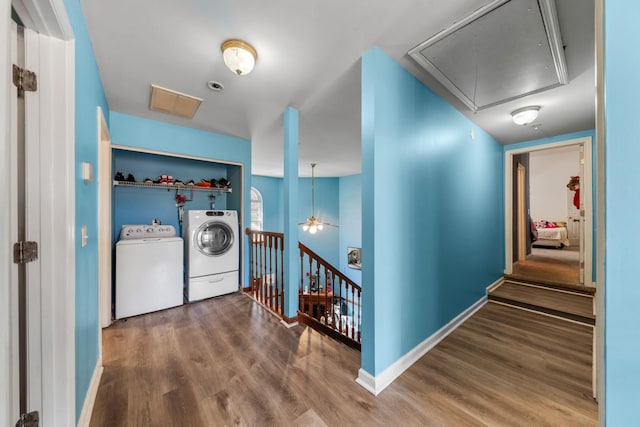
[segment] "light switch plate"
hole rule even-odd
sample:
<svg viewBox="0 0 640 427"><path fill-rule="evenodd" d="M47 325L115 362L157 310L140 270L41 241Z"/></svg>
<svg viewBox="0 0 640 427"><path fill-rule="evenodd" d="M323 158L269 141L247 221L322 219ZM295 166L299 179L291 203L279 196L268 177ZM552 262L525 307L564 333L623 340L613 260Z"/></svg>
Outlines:
<svg viewBox="0 0 640 427"><path fill-rule="evenodd" d="M86 162L82 162L82 177L83 181L87 183L92 182L93 178L92 166L91 163Z"/></svg>
<svg viewBox="0 0 640 427"><path fill-rule="evenodd" d="M85 247L87 244L88 239L87 230L87 226L85 225L84 224L81 228L81 247Z"/></svg>

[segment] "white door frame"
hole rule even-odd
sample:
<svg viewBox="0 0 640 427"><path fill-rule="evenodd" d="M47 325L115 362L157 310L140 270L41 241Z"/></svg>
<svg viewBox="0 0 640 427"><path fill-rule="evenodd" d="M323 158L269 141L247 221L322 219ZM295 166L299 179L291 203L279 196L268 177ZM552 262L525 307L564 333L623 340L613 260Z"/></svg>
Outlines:
<svg viewBox="0 0 640 427"><path fill-rule="evenodd" d="M97 174L98 186L98 226L99 239L98 244L99 284L100 304L99 315L101 328L107 327L111 324L112 318L111 310L112 300L112 210L111 195L112 183L111 162L112 158L111 139L107 123L102 108L97 106L97 116L98 170ZM99 354L102 355L102 340L100 336L99 343Z"/></svg>
<svg viewBox="0 0 640 427"><path fill-rule="evenodd" d="M584 145L584 176L581 183L581 196L584 201L584 208L585 212L584 223L585 232L584 237L585 244L584 257L585 263L584 270L585 276L584 285L590 287L594 287L592 276L593 266L592 252L593 248L593 217L592 194L592 137L585 137L575 139L521 148L506 150L504 158L505 164L505 198L505 274L512 274L513 262L513 232L512 228L513 220L513 155L573 145Z"/></svg>
<svg viewBox="0 0 640 427"><path fill-rule="evenodd" d="M43 425L75 425L75 419L75 203L74 52L73 32L62 0L14 0L13 4L27 28L37 32L26 37L28 67L37 67L39 81L37 94L33 94L38 101L27 107L27 139L28 171L38 168L39 177L29 174L27 184L27 197L28 209L41 217L36 225L31 218L27 218L27 223L37 235L28 237L38 239L40 252L38 262L28 266L29 280L43 278L35 294L36 310L30 310L28 321L37 321L35 327L41 336L29 336L29 346L39 346L38 354L30 354L29 364L40 362L37 371L28 373L40 389L30 389L29 400L39 401ZM2 425L14 425L17 419L18 403L17 384L14 373L17 369L17 321L10 308L0 311L0 334L6 354L2 352L2 370L10 369L9 381L0 381L1 406ZM11 144L8 134L12 102L10 76L11 62L8 54L12 41L9 33L11 0L1 0L0 27L4 29L0 34L0 51L8 52L0 58L0 78L4 78L0 87L0 123L5 132L2 137L2 152L9 152ZM12 203L4 203L0 209L1 229L4 244L0 251L3 283L15 285L10 251L12 246L11 227L15 222L11 217ZM11 168L11 156L3 156L5 166L0 186L9 194L15 183L7 171ZM7 294L7 299L1 298L3 306L13 304L15 296ZM39 119L29 115L33 107L39 111ZM29 140L30 136L36 138L35 147ZM3 285L0 297L8 291ZM37 312L37 316L31 318L31 312Z"/></svg>
<svg viewBox="0 0 640 427"><path fill-rule="evenodd" d="M526 189L526 169L522 164L518 163L517 168L517 222L518 260L523 260L526 258L527 250L527 243L526 234L530 228L529 227L526 220L528 216L526 209L525 195Z"/></svg>
<svg viewBox="0 0 640 427"><path fill-rule="evenodd" d="M16 268L12 262L12 241L14 237L12 225L17 223L10 203L1 203L0 209L0 278L0 379L0 424L8 426L14 425L19 415L18 350L17 343L17 312L14 308L18 305L17 295L14 280ZM11 0L0 0L0 52L5 52L0 55L0 129L2 133L0 137L0 194L10 195L10 200L15 200L15 178L13 172L15 162L12 156L12 143L14 139L12 122L15 109L14 89L10 83L11 55L16 50L11 28Z"/></svg>
<svg viewBox="0 0 640 427"><path fill-rule="evenodd" d="M594 360L596 391L595 397L598 402L599 425L605 426L606 397L605 392L605 354L604 343L605 333L604 329L605 321L605 300L606 284L604 279L605 275L605 184L605 124L604 57L604 0L595 0L595 42L596 64L596 169L596 213L597 247L597 289L595 299L596 326L594 337Z"/></svg>

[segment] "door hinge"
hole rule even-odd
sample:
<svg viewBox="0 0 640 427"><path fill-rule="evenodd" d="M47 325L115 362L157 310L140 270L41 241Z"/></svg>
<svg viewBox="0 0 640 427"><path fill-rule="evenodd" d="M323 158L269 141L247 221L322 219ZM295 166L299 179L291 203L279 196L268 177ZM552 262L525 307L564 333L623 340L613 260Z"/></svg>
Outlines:
<svg viewBox="0 0 640 427"><path fill-rule="evenodd" d="M37 242L29 241L21 241L14 244L14 263L19 264L23 264L37 260L38 256L38 246Z"/></svg>
<svg viewBox="0 0 640 427"><path fill-rule="evenodd" d="M36 410L25 414L22 414L14 427L39 427L39 414Z"/></svg>
<svg viewBox="0 0 640 427"><path fill-rule="evenodd" d="M14 64L13 65L13 83L17 88L20 96L25 91L37 91L37 77L35 73L31 71L22 68Z"/></svg>

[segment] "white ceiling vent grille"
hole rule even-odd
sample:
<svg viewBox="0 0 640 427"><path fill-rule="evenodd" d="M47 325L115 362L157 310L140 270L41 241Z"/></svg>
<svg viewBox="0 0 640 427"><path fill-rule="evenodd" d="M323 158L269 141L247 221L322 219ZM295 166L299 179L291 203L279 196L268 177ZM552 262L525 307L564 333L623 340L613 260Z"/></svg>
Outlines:
<svg viewBox="0 0 640 427"><path fill-rule="evenodd" d="M202 101L202 99L164 88L155 85L151 85L151 95L149 109L175 115L186 118L192 118Z"/></svg>
<svg viewBox="0 0 640 427"><path fill-rule="evenodd" d="M554 0L495 0L465 18L431 37L408 52L411 57L474 112L549 89L569 82L560 30Z"/></svg>

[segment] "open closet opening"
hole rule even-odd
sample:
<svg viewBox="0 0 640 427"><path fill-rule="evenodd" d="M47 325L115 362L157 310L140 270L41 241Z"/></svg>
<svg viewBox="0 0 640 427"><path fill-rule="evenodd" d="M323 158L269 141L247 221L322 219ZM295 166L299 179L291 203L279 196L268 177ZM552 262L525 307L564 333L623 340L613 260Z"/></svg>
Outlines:
<svg viewBox="0 0 640 427"><path fill-rule="evenodd" d="M125 146L111 145L111 196L109 209L111 213L111 235L107 237L112 256L111 275L112 279L108 284L111 297L110 306L108 310L109 319L128 317L135 311L121 311L118 315L118 288L116 279L118 270L117 244L130 229L134 232L141 227L133 224L142 224L162 234L163 229L172 234L166 236L188 242L186 229L191 212L211 212L211 218L221 221L219 217L224 215L229 233L225 241L235 244L228 250L238 254L224 270L236 272L230 287L231 291L238 290L244 274L244 239L241 232L244 221L244 164L149 150L135 149ZM186 266L191 254L187 243L179 243L183 250L179 256L174 256L180 288L177 304L187 303L188 290L186 283ZM124 292L120 298L120 307L133 305L124 300ZM219 239L225 237L214 231L209 234ZM212 239L204 243L213 244L219 240ZM154 235L148 241L160 240Z"/></svg>

